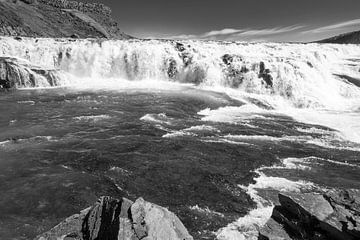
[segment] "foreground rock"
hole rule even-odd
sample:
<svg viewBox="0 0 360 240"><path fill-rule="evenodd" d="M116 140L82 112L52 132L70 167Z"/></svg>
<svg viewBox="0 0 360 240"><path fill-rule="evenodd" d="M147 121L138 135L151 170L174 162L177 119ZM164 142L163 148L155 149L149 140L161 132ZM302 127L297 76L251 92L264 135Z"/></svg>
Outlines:
<svg viewBox="0 0 360 240"><path fill-rule="evenodd" d="M68 218L58 225L49 231L35 238L37 240L56 240L60 239L73 240L93 240L97 239L116 240L137 240L141 239L148 240L191 240L193 239L181 222L173 213L164 208L145 201L141 197L134 202L124 198L120 200L109 197L101 197L95 205L83 211Z"/></svg>
<svg viewBox="0 0 360 240"><path fill-rule="evenodd" d="M351 240L360 239L360 190L333 190L324 194L312 193L300 194L302 193L279 193L279 199L280 205L275 207L273 211L272 217L264 227L260 230L259 239L268 239L272 240L287 239L305 239L318 240L322 239Z"/></svg>
<svg viewBox="0 0 360 240"><path fill-rule="evenodd" d="M25 60L15 58L5 57L0 57L0 88L4 89L15 88L41 87L57 86L59 81L61 80L60 71L55 69L46 69L32 64Z"/></svg>

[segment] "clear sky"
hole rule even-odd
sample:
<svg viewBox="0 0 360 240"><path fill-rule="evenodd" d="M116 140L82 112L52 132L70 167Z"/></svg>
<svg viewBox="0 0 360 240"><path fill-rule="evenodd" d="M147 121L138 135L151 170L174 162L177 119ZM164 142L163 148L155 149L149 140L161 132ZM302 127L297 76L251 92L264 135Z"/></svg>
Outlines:
<svg viewBox="0 0 360 240"><path fill-rule="evenodd" d="M81 0L89 2L100 2L111 7L113 11L113 16L119 23L124 32L139 38L162 38L195 39L233 40L246 41L309 41L321 39L350 31L360 30L360 0L176 0Z"/></svg>

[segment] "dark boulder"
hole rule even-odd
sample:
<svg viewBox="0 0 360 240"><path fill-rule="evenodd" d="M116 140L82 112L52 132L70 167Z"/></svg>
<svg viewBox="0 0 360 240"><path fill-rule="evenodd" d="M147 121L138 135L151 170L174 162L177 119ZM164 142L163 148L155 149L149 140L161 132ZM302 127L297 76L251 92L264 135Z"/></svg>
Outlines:
<svg viewBox="0 0 360 240"><path fill-rule="evenodd" d="M177 42L175 48L180 52L182 52L186 50L184 44L180 43Z"/></svg>
<svg viewBox="0 0 360 240"><path fill-rule="evenodd" d="M223 71L226 78L226 85L227 85L232 88L238 88L243 82L246 73L250 71L249 70L245 65L238 64L244 61L242 57L237 55L226 54L221 57L222 62L225 64Z"/></svg>
<svg viewBox="0 0 360 240"><path fill-rule="evenodd" d="M77 34L73 34L69 37L71 38L74 39L78 39L81 37Z"/></svg>
<svg viewBox="0 0 360 240"><path fill-rule="evenodd" d="M279 201L280 205L275 207L271 218L265 226L260 229L259 234L259 239L283 239L275 237L280 233L284 234L284 230L291 239L301 239L318 240L322 239L347 240L353 240L360 239L360 190L333 190L322 194L318 193L279 193Z"/></svg>
<svg viewBox="0 0 360 240"><path fill-rule="evenodd" d="M265 66L264 62L260 62L260 69L258 77L263 79L265 81L266 85L272 88L273 86L273 78L270 73L270 70L265 68Z"/></svg>
<svg viewBox="0 0 360 240"><path fill-rule="evenodd" d="M226 54L222 56L222 61L225 63L223 64L230 65L233 61L233 56L229 54Z"/></svg>
<svg viewBox="0 0 360 240"><path fill-rule="evenodd" d="M169 78L171 79L175 79L178 73L177 65L176 61L172 58L168 60L168 64L167 73Z"/></svg>

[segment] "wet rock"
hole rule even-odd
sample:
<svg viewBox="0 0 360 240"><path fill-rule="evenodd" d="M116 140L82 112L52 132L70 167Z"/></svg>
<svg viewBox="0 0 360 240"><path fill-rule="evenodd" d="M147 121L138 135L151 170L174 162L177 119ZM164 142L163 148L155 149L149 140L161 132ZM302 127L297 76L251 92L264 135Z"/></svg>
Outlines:
<svg viewBox="0 0 360 240"><path fill-rule="evenodd" d="M322 194L318 193L308 193L304 194L298 193L279 193L279 201L280 205L275 207L271 218L268 222L259 232L259 239L288 239L286 238L275 238L279 233L283 234L282 228L292 239L310 239L308 240L322 239L351 240L360 239L360 190L333 190Z"/></svg>
<svg viewBox="0 0 360 240"><path fill-rule="evenodd" d="M259 235L258 239L261 240L291 240L290 236L288 235L283 226L272 219L270 219L266 224L266 225L259 230Z"/></svg>
<svg viewBox="0 0 360 240"><path fill-rule="evenodd" d="M177 65L176 61L172 58L168 60L168 66L167 73L169 78L172 79L176 78L177 74L178 74Z"/></svg>
<svg viewBox="0 0 360 240"><path fill-rule="evenodd" d="M0 88L22 88L26 87L51 86L56 86L60 78L57 70L53 69L47 69L37 66L33 65L26 61L14 58L6 57L0 57Z"/></svg>
<svg viewBox="0 0 360 240"><path fill-rule="evenodd" d="M184 44L180 43L176 43L176 44L175 48L179 51L181 52L185 51L185 47Z"/></svg>
<svg viewBox="0 0 360 240"><path fill-rule="evenodd" d="M234 62L236 61L237 62L242 62L243 60L243 58L242 57L237 55L226 54L221 57L221 58L224 64L229 65L230 65Z"/></svg>
<svg viewBox="0 0 360 240"><path fill-rule="evenodd" d="M230 87L234 88L238 88L243 82L244 78L244 74L245 74L250 71L248 70L246 66L242 65L243 59L241 56L235 55L226 54L221 57L221 58L223 62L225 65L224 71L224 75L226 76L227 85Z"/></svg>
<svg viewBox="0 0 360 240"><path fill-rule="evenodd" d="M166 209L151 203L145 201L141 198L133 202L124 198L120 200L109 197L101 197L93 207L83 210L80 214L76 214L59 224L49 231L35 238L38 240L66 239L67 240L93 240L97 239L112 240L160 240L164 239L179 240L190 240L194 239L189 234L179 219L172 213Z"/></svg>
<svg viewBox="0 0 360 240"><path fill-rule="evenodd" d="M334 191L334 190L327 193L324 197L330 204L334 210L334 214L330 216L330 218L326 220L326 223L340 231L345 232L352 236L356 239L360 239L360 190L348 190Z"/></svg>
<svg viewBox="0 0 360 240"><path fill-rule="evenodd" d="M183 61L184 66L187 67L190 65L191 65L193 57L191 53L188 49L190 48L190 45L186 46L184 44L177 42L176 41L175 48L179 53L179 56Z"/></svg>
<svg viewBox="0 0 360 240"><path fill-rule="evenodd" d="M78 39L81 37L77 34L73 34L69 37L74 39Z"/></svg>
<svg viewBox="0 0 360 240"><path fill-rule="evenodd" d="M270 73L270 70L265 68L265 66L264 62L260 62L260 69L258 77L263 79L267 85L267 86L272 87L273 87L273 78Z"/></svg>
<svg viewBox="0 0 360 240"><path fill-rule="evenodd" d="M229 65L233 62L233 56L230 55L230 54L226 54L222 56L222 61L223 59L224 64Z"/></svg>

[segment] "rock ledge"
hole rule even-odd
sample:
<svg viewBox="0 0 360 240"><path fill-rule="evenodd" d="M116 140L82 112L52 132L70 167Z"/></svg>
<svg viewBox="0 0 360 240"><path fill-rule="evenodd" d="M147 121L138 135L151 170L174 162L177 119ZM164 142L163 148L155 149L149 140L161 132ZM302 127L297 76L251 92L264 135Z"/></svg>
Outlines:
<svg viewBox="0 0 360 240"><path fill-rule="evenodd" d="M279 199L280 205L275 207L271 218L264 227L259 230L259 239L263 240L298 239L321 240L329 239L342 240L353 240L360 239L360 190L332 190L323 194L317 193L279 193Z"/></svg>
<svg viewBox="0 0 360 240"><path fill-rule="evenodd" d="M193 239L177 216L166 209L157 205L147 202L140 198L133 202L125 198L120 200L109 197L101 197L95 205L76 214L66 219L49 231L35 238L37 240L93 240L97 239L114 240L138 240L142 239L147 240L191 240Z"/></svg>

